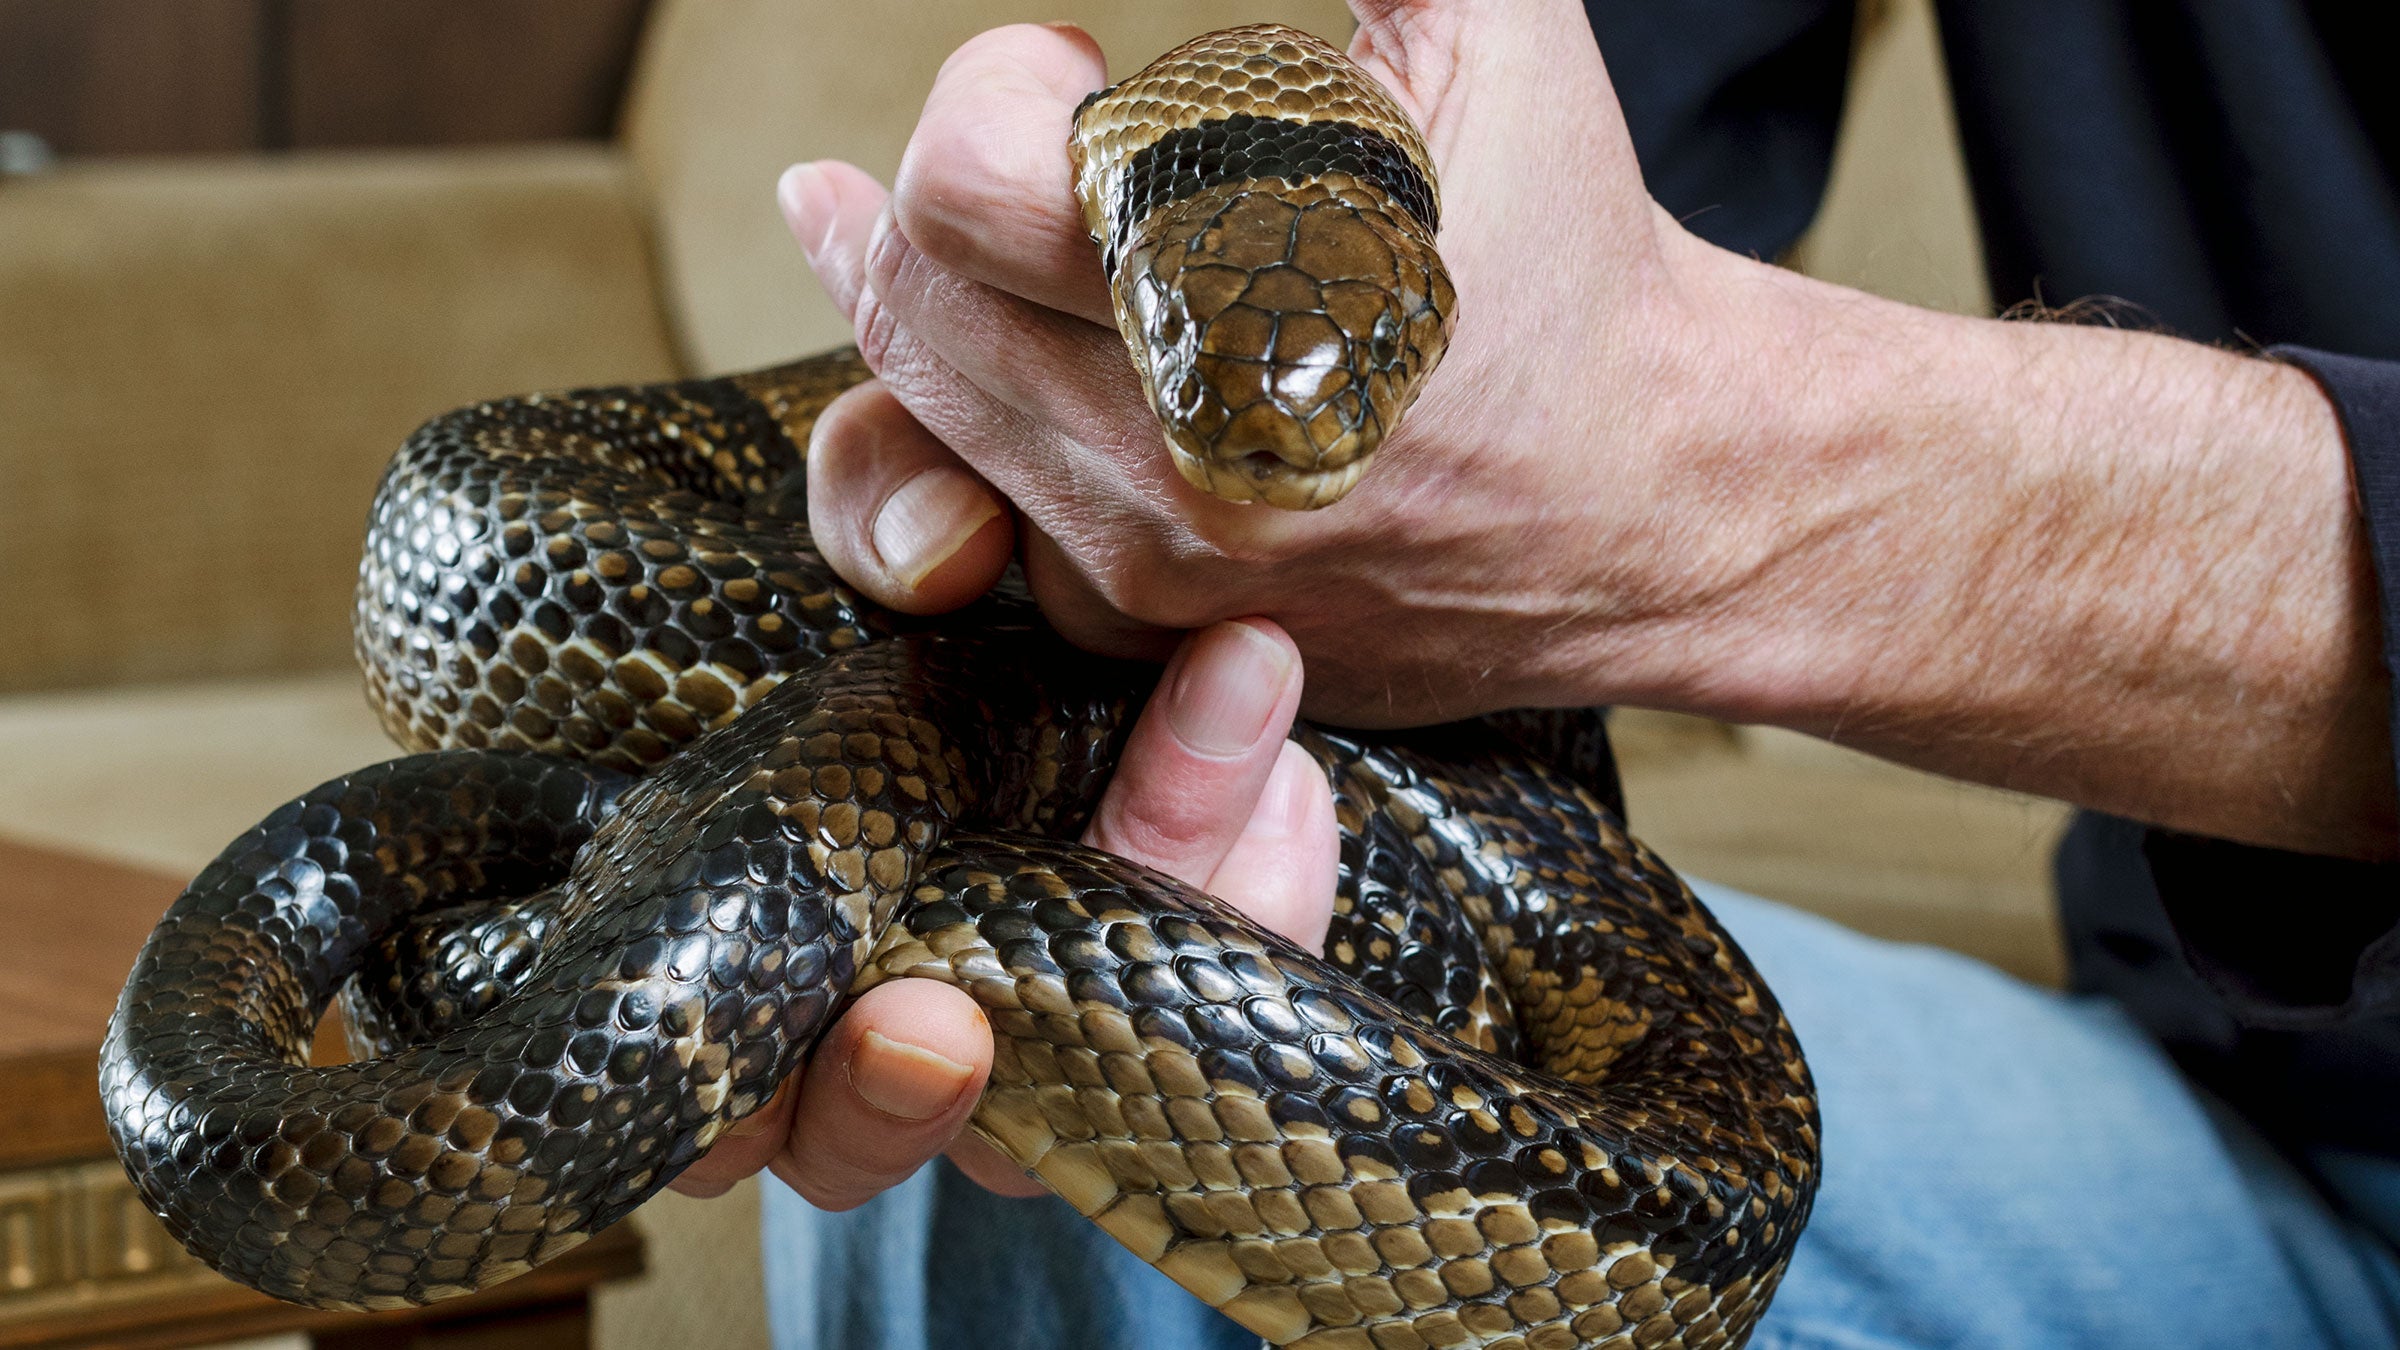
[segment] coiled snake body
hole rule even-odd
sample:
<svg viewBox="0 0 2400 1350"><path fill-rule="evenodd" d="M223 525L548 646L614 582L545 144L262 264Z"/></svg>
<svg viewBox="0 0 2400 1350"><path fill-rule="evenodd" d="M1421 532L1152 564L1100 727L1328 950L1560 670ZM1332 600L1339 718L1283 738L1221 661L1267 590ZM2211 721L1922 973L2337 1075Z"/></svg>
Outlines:
<svg viewBox="0 0 2400 1350"><path fill-rule="evenodd" d="M867 607L810 550L797 489L809 423L863 369L841 353L743 377L505 400L439 418L406 444L377 496L359 594L359 648L387 727L417 754L340 778L277 810L198 876L145 946L111 1026L100 1081L118 1148L146 1200L186 1244L232 1277L291 1300L352 1308L424 1302L486 1286L561 1252L633 1209L773 1093L851 994L895 977L947 979L987 1010L998 1054L974 1127L1126 1246L1270 1342L1315 1347L1740 1345L1769 1300L1817 1183L1816 1114L1805 1062L1770 993L1688 890L1620 827L1593 764L1552 764L1480 724L1393 736L1297 731L1334 783L1344 842L1328 957L1303 952L1176 882L1070 843L1102 786L1147 675L1066 649L1018 597L925 625ZM1387 96L1312 38L1264 27L1201 38L1084 106L1074 141L1087 215L1104 244L1125 328L1186 478L1219 494L1311 507L1344 492L1439 355L1451 294L1431 249L1435 195L1423 148ZM359 1060L308 1068L310 1029L342 988ZM1564 746L1580 722L1517 720Z"/></svg>

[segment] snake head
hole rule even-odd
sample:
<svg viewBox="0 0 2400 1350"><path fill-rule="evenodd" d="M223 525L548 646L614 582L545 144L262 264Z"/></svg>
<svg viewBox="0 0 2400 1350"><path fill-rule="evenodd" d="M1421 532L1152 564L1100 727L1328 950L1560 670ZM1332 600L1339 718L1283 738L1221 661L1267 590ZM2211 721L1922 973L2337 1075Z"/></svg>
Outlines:
<svg viewBox="0 0 2400 1350"><path fill-rule="evenodd" d="M1119 321L1178 470L1194 486L1231 501L1262 501L1288 510L1330 505L1352 488L1442 355L1454 291L1429 241L1356 185L1320 179L1301 184L1205 191L1160 212L1120 263Z"/></svg>
<svg viewBox="0 0 2400 1350"><path fill-rule="evenodd" d="M1196 487L1228 500L1303 510L1326 506L1348 493L1442 356L1456 295L1434 245L1439 199L1422 139L1390 95L1331 46L1287 28L1261 26L1212 35L1175 50L1126 82L1097 92L1078 108L1069 147L1085 221L1101 246L1118 322L1181 475Z"/></svg>

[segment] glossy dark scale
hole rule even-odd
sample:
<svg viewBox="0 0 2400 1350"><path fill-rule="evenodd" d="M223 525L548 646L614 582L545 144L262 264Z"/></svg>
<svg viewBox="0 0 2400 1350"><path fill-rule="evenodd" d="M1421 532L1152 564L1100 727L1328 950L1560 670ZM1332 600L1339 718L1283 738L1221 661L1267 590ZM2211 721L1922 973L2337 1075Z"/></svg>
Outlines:
<svg viewBox="0 0 2400 1350"><path fill-rule="evenodd" d="M297 1302L356 1308L426 1302L490 1285L565 1250L638 1205L773 1093L851 996L889 978L946 979L980 1001L999 1044L975 1127L1129 1248L1273 1343L1326 1350L1434 1346L1738 1347L1768 1303L1817 1186L1816 1110L1805 1062L1769 992L1687 889L1623 830L1597 725L1575 714L1372 737L1305 727L1295 734L1334 784L1343 845L1328 957L1305 954L1180 884L1075 844L1153 672L1072 652L1006 596L929 626L872 611L836 580L807 542L800 453L815 414L864 371L840 354L744 377L506 400L437 419L407 444L378 492L358 597L359 649L388 728L421 753L337 779L274 812L193 880L144 948L110 1027L100 1082L113 1136L140 1193L187 1245L233 1278ZM1351 121L1375 111L1298 35L1242 29L1191 69L1254 93L1266 67L1294 70ZM310 1032L343 986L365 1059L307 1068ZM1320 190L1260 207L1382 228Z"/></svg>
<svg viewBox="0 0 2400 1350"><path fill-rule="evenodd" d="M755 702L782 676L867 638L875 618L810 553L798 487L804 459L790 432L864 373L854 357L736 380L534 396L465 408L420 430L395 460L371 517L358 597L357 646L373 700L395 740L414 749L453 745L542 750L638 770Z"/></svg>
<svg viewBox="0 0 2400 1350"><path fill-rule="evenodd" d="M390 1052L481 1016L522 980L556 922L565 891L553 888L519 900L478 903L412 914L368 949L343 998L344 1020L353 1053L362 1057ZM534 857L557 856L555 841L534 840L526 850Z"/></svg>
<svg viewBox="0 0 2400 1350"><path fill-rule="evenodd" d="M1130 240L1150 214L1212 187L1270 180L1293 186L1339 174L1382 190L1431 235L1439 231L1438 206L1428 180L1401 147L1373 128L1342 121L1303 121L1236 113L1164 134L1132 157L1116 196L1114 238ZM1113 272L1118 259L1104 254L1103 267Z"/></svg>
<svg viewBox="0 0 2400 1350"><path fill-rule="evenodd" d="M1147 673L1068 652L1004 600L967 621L913 634L843 595L794 529L752 503L797 429L765 411L819 405L855 371L841 361L699 390L608 391L471 410L420 434L387 480L377 519L450 523L378 545L360 611L387 688L412 684L415 714L492 699L502 729L546 697L536 680L503 689L469 633L438 631L427 597L487 617L505 596L555 598L609 546L666 516L706 527L612 579L617 602L697 556L700 592L771 574L753 608L805 620L790 673L762 676L748 707L640 780L550 756L469 748L411 757L337 781L278 811L197 879L150 942L113 1026L103 1087L128 1165L176 1232L234 1277L302 1302L373 1306L433 1299L500 1280L626 1213L772 1092L850 995L899 975L950 979L984 1002L1003 1046L977 1127L1138 1251L1243 1321L1283 1341L1368 1325L1433 1346L1500 1326L1594 1342L1650 1324L1690 1345L1733 1344L1762 1308L1814 1188L1814 1118L1804 1066L1772 1001L1689 894L1576 782L1469 725L1378 738L1301 732L1335 786L1344 844L1330 961L1301 954L1185 888L1083 849L989 829L1071 836L1088 814ZM524 516L465 507L571 481L559 528L507 573L483 541ZM381 1057L328 1070L298 1067L317 1014L351 973L352 1018ZM569 709L642 701L617 664L576 690ZM648 448L601 447L586 430L615 416L647 427ZM647 477L658 484L619 533L602 510ZM455 742L484 720L430 720ZM709 477L727 456L754 476Z"/></svg>

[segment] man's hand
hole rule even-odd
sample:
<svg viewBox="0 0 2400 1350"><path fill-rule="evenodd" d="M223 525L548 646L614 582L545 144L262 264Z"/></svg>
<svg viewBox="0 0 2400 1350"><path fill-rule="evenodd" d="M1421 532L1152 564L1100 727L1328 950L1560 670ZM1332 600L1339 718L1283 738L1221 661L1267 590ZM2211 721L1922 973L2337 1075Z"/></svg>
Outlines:
<svg viewBox="0 0 2400 1350"><path fill-rule="evenodd" d="M1289 638L1268 622L1211 625L1186 638L1131 735L1126 753L1085 837L1087 842L1209 890L1305 948L1321 949L1330 915L1337 862L1332 797L1316 763L1285 739L1301 696L1301 667ZM945 1148L969 1175L1006 1195L1043 1193L1005 1158L962 1131L981 1091L994 1052L990 1030L974 1000L958 989L923 979L903 979L867 992L829 1029L806 1068L672 1184L685 1195L714 1196L764 1167L823 1209L850 1209L904 1178Z"/></svg>
<svg viewBox="0 0 2400 1350"><path fill-rule="evenodd" d="M1123 343L1070 187L1065 139L1077 100L1106 80L1100 53L1079 30L1031 25L997 30L969 42L942 68L891 194L848 165L804 166L785 178L782 203L823 284L848 313L883 385L831 410L811 452L811 528L833 565L884 603L920 613L955 607L996 577L1016 528L1037 599L1066 635L1088 648L1130 655L1162 655L1174 631L1241 614L1269 614L1293 634L1310 665L1310 713L1353 724L1411 724L1503 707L1571 701L1584 659L1557 640L1592 610L1679 609L1718 567L1625 476L1678 436L1654 420L1683 410L1659 334L1692 326L1665 255L1677 243L1700 249L1649 200L1582 10L1561 0L1367 6L1352 53L1412 111L1443 171L1443 255L1460 297L1450 354L1359 487L1333 509L1301 515L1222 502L1188 487L1174 470ZM875 407L895 397L924 428L904 435ZM1671 554L1684 573L1629 574ZM1573 539L1619 540L1613 552L1565 546Z"/></svg>
<svg viewBox="0 0 2400 1350"><path fill-rule="evenodd" d="M2394 796L2374 593L2339 430L2323 395L2297 370L2155 335L1936 315L1807 279L1708 247L1649 200L1583 11L1567 0L1361 0L1353 54L1415 113L1444 179L1442 249L1460 298L1451 352L1361 485L1337 507L1304 516L1225 504L1192 491L1172 470L1109 316L1102 276L1070 195L1065 145L1073 105L1105 78L1090 40L1069 28L1003 28L965 45L940 73L891 194L843 164L795 168L781 188L786 215L882 380L835 405L811 456L811 523L830 560L858 585L897 608L934 613L978 594L1018 546L1043 608L1072 639L1106 652L1162 652L1175 630L1247 613L1275 618L1310 662L1309 712L1354 724L1409 724L1517 705L1628 703L1797 727L1935 770L2232 839L2372 857L2395 851Z"/></svg>

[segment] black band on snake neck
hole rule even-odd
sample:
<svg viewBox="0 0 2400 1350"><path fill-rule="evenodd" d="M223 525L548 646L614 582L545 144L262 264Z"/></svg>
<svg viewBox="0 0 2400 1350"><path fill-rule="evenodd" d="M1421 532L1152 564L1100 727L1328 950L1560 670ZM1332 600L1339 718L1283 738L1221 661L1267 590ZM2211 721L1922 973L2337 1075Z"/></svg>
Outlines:
<svg viewBox="0 0 2400 1350"><path fill-rule="evenodd" d="M1114 207L1113 240L1132 239L1135 226L1156 211L1214 186L1275 178L1294 185L1335 174L1345 174L1380 189L1432 234L1438 232L1438 207L1430 182L1402 147L1378 131L1347 121L1297 121L1237 113L1164 133L1130 159Z"/></svg>

